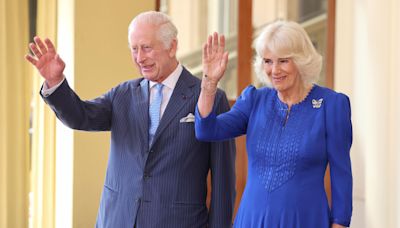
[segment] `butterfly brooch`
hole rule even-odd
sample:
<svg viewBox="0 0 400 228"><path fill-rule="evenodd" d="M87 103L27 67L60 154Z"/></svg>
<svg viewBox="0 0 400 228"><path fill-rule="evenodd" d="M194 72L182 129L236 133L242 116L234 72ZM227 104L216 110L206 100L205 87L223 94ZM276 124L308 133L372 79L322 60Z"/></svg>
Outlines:
<svg viewBox="0 0 400 228"><path fill-rule="evenodd" d="M320 108L323 102L323 98L321 98L317 100L316 99L312 99L312 102L313 108Z"/></svg>

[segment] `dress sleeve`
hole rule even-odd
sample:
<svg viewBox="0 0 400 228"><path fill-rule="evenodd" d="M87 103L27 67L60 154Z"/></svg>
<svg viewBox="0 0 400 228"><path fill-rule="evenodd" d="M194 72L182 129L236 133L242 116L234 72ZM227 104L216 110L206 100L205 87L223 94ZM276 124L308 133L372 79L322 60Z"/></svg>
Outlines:
<svg viewBox="0 0 400 228"><path fill-rule="evenodd" d="M210 143L211 147L210 158L211 182L211 196L209 212L209 219L208 228L231 228L236 195L235 180L235 162L236 152L234 140L227 140ZM230 109L228 101L225 94L221 90L220 97L219 95L215 105L215 110L217 114L226 112Z"/></svg>
<svg viewBox="0 0 400 228"><path fill-rule="evenodd" d="M198 108L196 105L195 118L195 130L197 139L204 141L217 141L229 139L242 135L246 133L248 121L252 110L256 89L254 86L248 86L242 93L238 98L236 102L230 111L216 116L215 108L215 104L212 112L207 116L203 118L199 115Z"/></svg>
<svg viewBox="0 0 400 228"><path fill-rule="evenodd" d="M350 150L352 143L352 134L351 111L349 98L343 94L335 94L330 102L328 99L326 118L327 132L327 149L330 168L331 184L332 198L331 219L331 223L335 223L349 227L352 213L352 176L350 156Z"/></svg>

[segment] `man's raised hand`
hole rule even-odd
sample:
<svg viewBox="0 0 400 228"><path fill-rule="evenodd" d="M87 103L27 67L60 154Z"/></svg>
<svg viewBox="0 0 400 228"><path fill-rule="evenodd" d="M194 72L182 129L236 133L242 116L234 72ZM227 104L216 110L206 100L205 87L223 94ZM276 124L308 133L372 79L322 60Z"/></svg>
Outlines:
<svg viewBox="0 0 400 228"><path fill-rule="evenodd" d="M47 86L50 88L57 84L63 80L63 71L65 67L65 63L63 61L57 53L53 44L47 37L43 42L39 37L35 36L34 39L34 43L30 43L29 47L34 55L27 54L25 57L30 63L36 67L41 75L46 81Z"/></svg>

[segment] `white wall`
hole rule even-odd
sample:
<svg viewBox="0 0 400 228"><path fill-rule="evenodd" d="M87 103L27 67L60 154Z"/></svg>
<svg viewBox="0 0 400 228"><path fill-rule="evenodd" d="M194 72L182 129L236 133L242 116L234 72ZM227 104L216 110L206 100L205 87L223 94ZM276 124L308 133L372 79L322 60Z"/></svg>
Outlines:
<svg viewBox="0 0 400 228"><path fill-rule="evenodd" d="M352 151L352 158L354 178L354 211L352 227L359 228L375 228L379 227L396 228L400 226L397 217L399 217L399 199L397 193L399 189L400 179L397 174L400 170L396 165L400 160L397 154L400 152L398 143L399 139L400 112L398 99L400 95L399 90L398 68L400 60L399 53L400 47L398 43L400 30L399 5L398 0L356 0L352 1L344 0L337 0L336 43L335 66L335 89L344 92L350 96L352 104L354 139Z"/></svg>

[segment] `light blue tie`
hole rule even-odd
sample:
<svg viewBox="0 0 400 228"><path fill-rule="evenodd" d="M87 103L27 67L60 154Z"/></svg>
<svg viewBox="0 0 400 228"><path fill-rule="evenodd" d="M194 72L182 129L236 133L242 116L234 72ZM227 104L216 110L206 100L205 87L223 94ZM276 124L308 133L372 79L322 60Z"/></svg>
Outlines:
<svg viewBox="0 0 400 228"><path fill-rule="evenodd" d="M149 131L149 145L151 145L157 128L159 124L160 118L160 114L162 98L162 92L163 84L158 84L155 85L155 87L156 91L154 95L153 100L150 104L149 109L150 122Z"/></svg>

